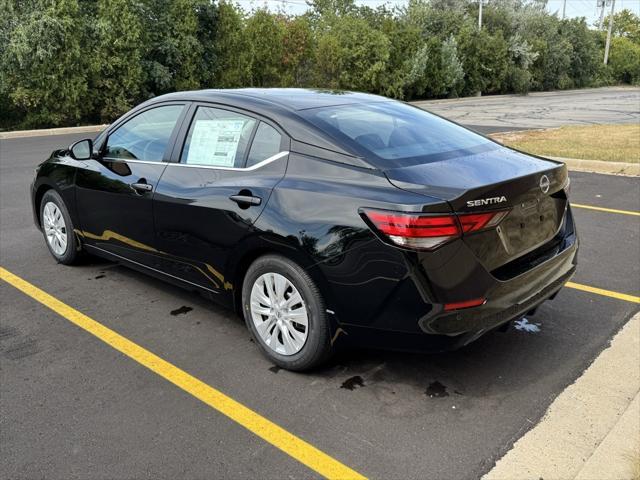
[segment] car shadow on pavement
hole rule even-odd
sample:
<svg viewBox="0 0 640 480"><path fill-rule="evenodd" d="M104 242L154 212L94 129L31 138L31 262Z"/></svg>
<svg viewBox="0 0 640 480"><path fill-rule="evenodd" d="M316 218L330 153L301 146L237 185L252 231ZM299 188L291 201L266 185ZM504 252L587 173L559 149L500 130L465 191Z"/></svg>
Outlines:
<svg viewBox="0 0 640 480"><path fill-rule="evenodd" d="M282 370L261 357L258 347L248 349L248 354L257 356L247 362L264 363L264 375L276 375L284 382L322 384L326 388L346 392L369 392L382 404L394 404L403 397L411 403L415 400L451 398L461 400L479 398L502 397L524 388L530 388L538 381L554 372L554 365L566 348L540 325L553 321L552 317L560 314L544 305L528 323L538 326L536 331L518 330L512 326L505 332L495 331L456 351L433 354L419 354L357 348L341 349L326 365L305 373L293 373ZM214 303L198 293L186 290L120 265L97 259L89 259L84 266L93 278L112 272L167 295L176 307L169 313L184 322L193 308L204 311L204 323L217 329L223 327L244 336L244 321L238 315ZM250 334L246 330L246 339L250 340Z"/></svg>

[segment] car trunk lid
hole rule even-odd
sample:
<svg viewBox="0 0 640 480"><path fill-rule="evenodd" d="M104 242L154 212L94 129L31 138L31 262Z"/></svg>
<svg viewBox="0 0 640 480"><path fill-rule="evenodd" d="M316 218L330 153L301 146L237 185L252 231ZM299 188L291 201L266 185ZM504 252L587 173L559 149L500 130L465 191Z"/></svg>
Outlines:
<svg viewBox="0 0 640 480"><path fill-rule="evenodd" d="M448 202L457 214L474 213L508 209L509 213L497 227L463 236L463 240L474 252L486 268L491 271L535 249L553 238L561 226L568 200L563 189L568 180L566 167L562 164L530 156L505 148L500 148L491 151L406 167L390 169L384 172L391 183L402 189L439 198Z"/></svg>

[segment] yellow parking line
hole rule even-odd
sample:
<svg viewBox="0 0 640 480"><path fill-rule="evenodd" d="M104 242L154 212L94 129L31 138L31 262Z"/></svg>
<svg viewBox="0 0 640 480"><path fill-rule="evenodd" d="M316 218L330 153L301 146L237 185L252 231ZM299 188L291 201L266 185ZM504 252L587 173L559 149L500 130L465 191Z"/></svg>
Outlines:
<svg viewBox="0 0 640 480"><path fill-rule="evenodd" d="M87 316L5 269L0 266L0 278L14 287L114 348L239 424L254 434L276 447L319 474L330 479L365 479L365 477L247 407L121 335Z"/></svg>
<svg viewBox="0 0 640 480"><path fill-rule="evenodd" d="M640 303L640 297L599 288L576 283L572 282L568 282L564 285L567 287L600 295L606 296L634 303Z"/></svg>
<svg viewBox="0 0 640 480"><path fill-rule="evenodd" d="M625 215L640 216L640 212L636 211L632 211L613 209L594 206L572 203L571 204L572 208L573 207L598 211L610 213L625 214Z"/></svg>

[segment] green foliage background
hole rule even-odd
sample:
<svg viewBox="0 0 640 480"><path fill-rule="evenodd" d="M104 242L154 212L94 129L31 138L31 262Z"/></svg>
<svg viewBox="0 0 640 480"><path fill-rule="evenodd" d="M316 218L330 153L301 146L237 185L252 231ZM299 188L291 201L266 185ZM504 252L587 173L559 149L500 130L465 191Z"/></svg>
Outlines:
<svg viewBox="0 0 640 480"><path fill-rule="evenodd" d="M306 14L294 16L263 9L247 12L229 1L195 0L0 0L0 128L50 127L112 121L134 105L150 97L177 90L243 87L314 87L366 91L405 100L448 97L572 88L621 83L640 84L640 19L627 9L615 15L609 66L602 63L605 33L588 26L584 19L561 20L545 11L545 0L491 0L485 7L482 31L477 28L477 0L411 0L402 8L357 6L352 0L310 0Z"/></svg>

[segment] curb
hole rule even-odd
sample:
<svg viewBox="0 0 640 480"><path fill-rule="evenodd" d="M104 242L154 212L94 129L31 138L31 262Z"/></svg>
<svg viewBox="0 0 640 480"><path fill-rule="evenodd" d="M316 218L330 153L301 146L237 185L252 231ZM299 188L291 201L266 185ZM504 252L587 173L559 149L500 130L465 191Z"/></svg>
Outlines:
<svg viewBox="0 0 640 480"><path fill-rule="evenodd" d="M616 480L628 478L632 478L632 466L634 461L640 461L640 392L636 397L611 431L600 444L578 473L574 480L590 480L594 479L605 480ZM623 457L621 462L611 462L615 457ZM626 455L629 461L623 461Z"/></svg>
<svg viewBox="0 0 640 480"><path fill-rule="evenodd" d="M44 129L29 130L2 132L0 132L0 140L29 137L60 135L79 133L92 133L101 131L109 125L107 123L103 125L84 126L74 127L68 127Z"/></svg>
<svg viewBox="0 0 640 480"><path fill-rule="evenodd" d="M636 313L613 338L609 347L602 352L577 380L557 396L537 425L518 440L512 447L481 480L513 480L538 478L551 479L566 479L583 478L587 475L592 478L608 479L611 471L618 472L631 468L632 459L628 458L635 448L628 437L626 415L634 413L636 406L634 402L640 389L640 313ZM615 478L632 478L630 475Z"/></svg>
<svg viewBox="0 0 640 480"><path fill-rule="evenodd" d="M596 160L589 160L547 156L547 158L565 163L570 171L576 171L606 174L632 176L640 176L640 164L636 163L622 162L612 162Z"/></svg>

